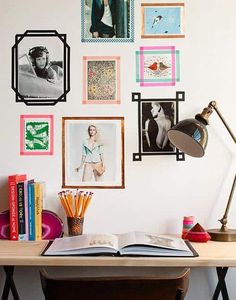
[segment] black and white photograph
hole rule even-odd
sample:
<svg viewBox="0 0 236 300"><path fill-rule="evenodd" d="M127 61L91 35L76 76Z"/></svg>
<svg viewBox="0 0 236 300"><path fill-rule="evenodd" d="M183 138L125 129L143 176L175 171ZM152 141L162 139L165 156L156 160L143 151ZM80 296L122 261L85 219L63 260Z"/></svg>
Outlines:
<svg viewBox="0 0 236 300"><path fill-rule="evenodd" d="M18 39L13 49L13 61L15 73L14 83L15 83L14 89L16 90L17 98L17 103L22 101L29 105L43 105L56 104L54 102L65 101L65 95L68 89L67 76L68 67L67 63L68 57L67 48L62 40L56 35L48 34L50 35L40 34L27 34L22 38Z"/></svg>
<svg viewBox="0 0 236 300"><path fill-rule="evenodd" d="M167 135L167 131L174 125L175 121L175 102L166 102L152 101L150 102L143 102L142 105L142 148L143 152L173 152L175 148L171 144L169 140Z"/></svg>
<svg viewBox="0 0 236 300"><path fill-rule="evenodd" d="M138 152L133 153L133 161L142 161L142 156L167 155L172 155L176 156L176 161L184 161L185 157L184 153L177 149L169 140L167 133L169 129L178 123L179 117L179 102L185 101L185 92L181 91L177 91L174 98L142 98L141 93L132 93L132 102L137 102L138 108L137 110L138 114Z"/></svg>
<svg viewBox="0 0 236 300"><path fill-rule="evenodd" d="M82 42L133 42L134 40L133 16L134 4L134 0L81 0L81 14Z"/></svg>
<svg viewBox="0 0 236 300"><path fill-rule="evenodd" d="M124 117L63 117L62 122L63 134L62 138L63 166L62 165L63 173L63 187L69 187L74 188L78 187L95 188L124 188Z"/></svg>

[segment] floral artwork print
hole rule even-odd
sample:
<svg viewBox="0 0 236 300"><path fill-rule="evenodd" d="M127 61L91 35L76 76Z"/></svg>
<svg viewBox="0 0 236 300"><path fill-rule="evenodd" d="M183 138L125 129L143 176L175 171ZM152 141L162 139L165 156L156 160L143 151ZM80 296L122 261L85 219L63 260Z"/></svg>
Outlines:
<svg viewBox="0 0 236 300"><path fill-rule="evenodd" d="M20 115L20 155L53 155L53 115Z"/></svg>
<svg viewBox="0 0 236 300"><path fill-rule="evenodd" d="M85 79L84 86L84 96L83 103L87 104L90 103L96 104L109 103L120 103L119 80L119 58L115 57L84 57L84 75Z"/></svg>
<svg viewBox="0 0 236 300"><path fill-rule="evenodd" d="M115 98L116 90L116 66L115 61L89 61L88 64L88 100L112 100Z"/></svg>

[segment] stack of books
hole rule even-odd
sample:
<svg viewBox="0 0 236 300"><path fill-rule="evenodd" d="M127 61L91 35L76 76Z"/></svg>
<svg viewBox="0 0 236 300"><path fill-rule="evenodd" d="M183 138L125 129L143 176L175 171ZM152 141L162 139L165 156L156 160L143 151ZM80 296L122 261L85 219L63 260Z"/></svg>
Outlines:
<svg viewBox="0 0 236 300"><path fill-rule="evenodd" d="M26 174L22 174L20 175L17 174L8 176L9 198L9 207L10 215L9 219L10 227L10 240L42 240L42 218L43 200L45 193L45 182L35 182L34 179L28 180Z"/></svg>

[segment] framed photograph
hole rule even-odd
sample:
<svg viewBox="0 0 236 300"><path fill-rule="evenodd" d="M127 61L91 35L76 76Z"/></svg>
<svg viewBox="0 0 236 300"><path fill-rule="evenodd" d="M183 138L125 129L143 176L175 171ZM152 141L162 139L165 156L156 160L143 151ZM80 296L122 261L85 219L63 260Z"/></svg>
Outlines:
<svg viewBox="0 0 236 300"><path fill-rule="evenodd" d="M120 57L112 56L104 56L100 57L96 56L83 56L83 72L84 76L83 99L83 104L120 104Z"/></svg>
<svg viewBox="0 0 236 300"><path fill-rule="evenodd" d="M81 0L81 41L84 42L134 42L134 0Z"/></svg>
<svg viewBox="0 0 236 300"><path fill-rule="evenodd" d="M142 23L141 30L141 38L185 38L184 25L184 3L142 3L141 6Z"/></svg>
<svg viewBox="0 0 236 300"><path fill-rule="evenodd" d="M179 54L179 50L175 50L175 46L146 46L144 47L140 47L140 51L136 51L136 82L140 82L140 86L146 87L151 86L175 86L176 82L180 81L180 71Z"/></svg>
<svg viewBox="0 0 236 300"><path fill-rule="evenodd" d="M62 188L77 188L81 187L88 188L124 188L124 117L62 117L62 153L63 157L62 164Z"/></svg>
<svg viewBox="0 0 236 300"><path fill-rule="evenodd" d="M133 153L133 161L142 161L142 156L155 155L175 155L178 161L185 160L184 153L181 152L171 144L168 138L167 134L168 130L178 122L179 107L179 101L185 101L185 92L176 92L176 98L142 99L141 97L141 93L132 93L132 101L138 103L138 153Z"/></svg>
<svg viewBox="0 0 236 300"><path fill-rule="evenodd" d="M20 115L20 155L53 155L54 147L54 119L53 115Z"/></svg>
<svg viewBox="0 0 236 300"><path fill-rule="evenodd" d="M23 102L27 105L54 105L59 102L66 102L66 94L70 91L69 60L70 49L66 42L66 35L57 33L56 31L32 31L28 30L23 34L17 34L15 38L15 44L12 49L12 87L16 94L16 102Z"/></svg>

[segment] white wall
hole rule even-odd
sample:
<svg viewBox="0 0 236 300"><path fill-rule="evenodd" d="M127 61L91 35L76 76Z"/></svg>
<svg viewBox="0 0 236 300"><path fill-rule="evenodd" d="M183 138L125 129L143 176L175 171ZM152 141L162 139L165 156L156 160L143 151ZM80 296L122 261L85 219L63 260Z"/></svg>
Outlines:
<svg viewBox="0 0 236 300"><path fill-rule="evenodd" d="M219 108L236 133L235 110L236 106L234 96L236 62L235 58L236 42L236 21L235 16L236 4L235 0L198 0L186 1L186 39L164 39L140 40L140 1L135 0L135 43L80 43L80 1L46 0L37 1L21 0L0 0L0 35L1 39L0 72L0 97L2 104L0 115L1 140L0 157L0 210L8 208L7 197L7 175L15 173L27 173L29 177L47 182L47 196L45 208L55 211L64 219L64 215L58 203L57 194L61 189L62 177L62 141L61 120L62 116L125 116L125 189L119 190L108 189L94 190L94 198L88 210L85 221L84 232L122 232L132 230L140 230L164 233L180 233L182 228L182 219L184 215L194 215L197 221L206 228L219 226L217 220L223 213L235 170L232 157L233 143L215 113L211 118L210 137L206 155L201 160L187 157L185 162L177 162L173 156L157 156L143 157L142 162L132 162L132 154L138 150L137 129L137 104L131 102L131 92L140 91L145 98L174 97L177 90L186 91L186 101L180 104L180 119L193 115L207 105L210 100L217 100ZM15 34L22 34L27 30L50 29L67 34L67 41L71 48L71 90L66 103L61 103L51 107L29 107L22 103L15 103L15 95L11 87L11 48L14 44ZM82 105L82 55L121 55L121 105ZM180 68L181 81L174 87L140 88L135 81L135 51L142 45L175 45L180 51ZM55 154L51 156L19 156L19 115L24 114L55 114ZM187 300L211 299L216 282L216 275L213 269L194 269L192 273L189 293ZM42 299L37 268L17 268L15 277L23 299ZM235 280L236 276L235 270L230 270L226 278L231 299L236 298ZM236 206L234 202L230 214L230 227L236 227ZM4 272L0 272L0 283Z"/></svg>

